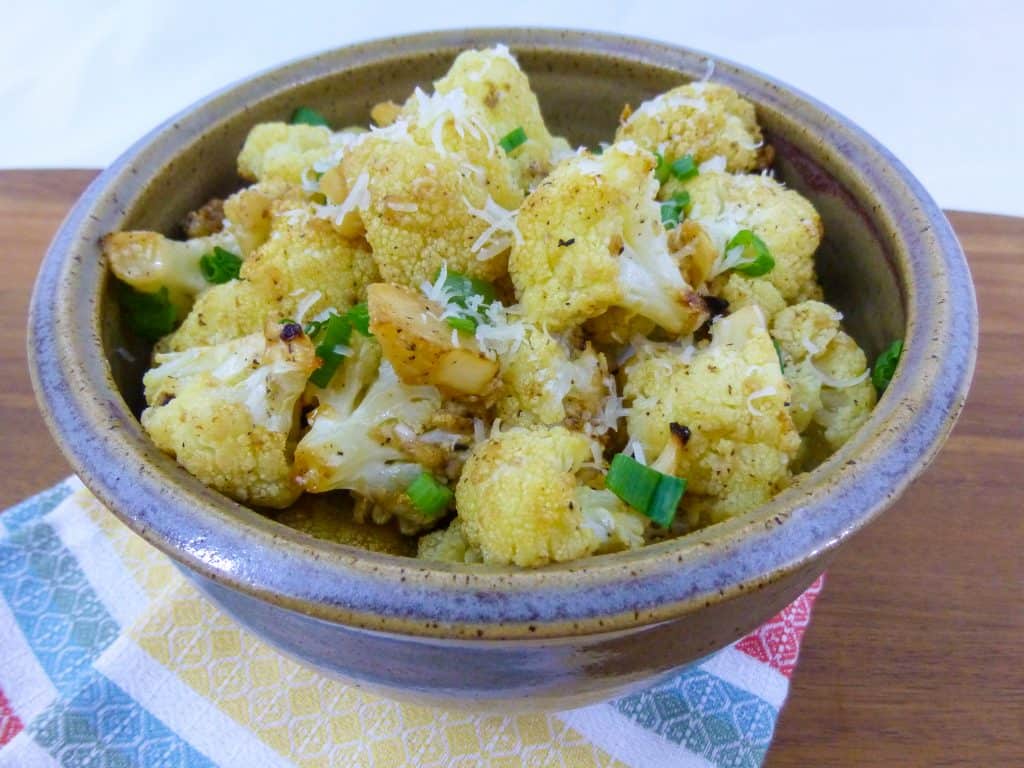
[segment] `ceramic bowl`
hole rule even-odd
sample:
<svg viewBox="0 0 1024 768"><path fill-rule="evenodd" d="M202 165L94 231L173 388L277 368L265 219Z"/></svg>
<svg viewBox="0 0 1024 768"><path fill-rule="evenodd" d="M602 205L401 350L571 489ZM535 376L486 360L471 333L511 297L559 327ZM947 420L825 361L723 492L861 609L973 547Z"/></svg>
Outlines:
<svg viewBox="0 0 1024 768"><path fill-rule="evenodd" d="M120 228L172 232L184 214L210 197L236 189L235 158L249 128L257 122L285 118L299 105L312 105L337 125L366 122L371 104L404 96L442 74L462 48L507 43L527 71L552 130L589 145L612 136L620 109L706 73L709 56L671 45L604 34L555 30L495 29L450 31L365 43L297 61L231 86L176 115L129 149L89 187L65 221L42 264L31 307L29 347L34 384L50 430L86 484L125 524L169 556L216 603L260 637L311 666L391 695L452 706L553 708L577 705L626 691L725 646L779 611L819 575L840 545L894 501L935 456L963 405L976 357L977 312L969 270L948 221L917 181L877 142L831 109L764 75L716 58L713 77L754 102L781 179L814 202L827 232L817 260L827 298L844 312L847 326L872 359L893 338L907 340L899 371L866 425L833 457L761 509L672 542L534 571L432 564L323 541L284 526L205 487L150 444L137 422L141 371L115 351L132 343L123 335L97 239Z"/></svg>

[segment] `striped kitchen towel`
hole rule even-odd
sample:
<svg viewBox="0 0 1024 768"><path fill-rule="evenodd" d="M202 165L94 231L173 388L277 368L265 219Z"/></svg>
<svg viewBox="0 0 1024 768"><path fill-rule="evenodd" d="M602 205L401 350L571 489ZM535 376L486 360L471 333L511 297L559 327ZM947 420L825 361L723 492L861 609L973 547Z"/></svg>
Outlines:
<svg viewBox="0 0 1024 768"><path fill-rule="evenodd" d="M74 477L0 514L0 766L104 766L240 766L697 766L758 766L766 755L821 580L773 620L742 640L652 688L612 701L558 714L483 715L397 703L320 675L278 654L207 602L163 556L111 516Z"/></svg>

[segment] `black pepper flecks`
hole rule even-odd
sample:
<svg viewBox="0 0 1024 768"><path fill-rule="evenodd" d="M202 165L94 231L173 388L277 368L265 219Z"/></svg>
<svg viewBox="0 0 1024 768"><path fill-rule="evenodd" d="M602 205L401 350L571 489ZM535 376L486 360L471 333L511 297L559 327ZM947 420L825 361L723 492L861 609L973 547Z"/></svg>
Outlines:
<svg viewBox="0 0 1024 768"><path fill-rule="evenodd" d="M303 331L302 327L297 323L293 323L289 322L284 324L280 332L280 338L282 341L289 342L302 335Z"/></svg>
<svg viewBox="0 0 1024 768"><path fill-rule="evenodd" d="M711 295L707 295L703 297L711 317L715 317L720 315L724 315L728 311L729 305L728 301L719 297Z"/></svg>
<svg viewBox="0 0 1024 768"><path fill-rule="evenodd" d="M692 434L692 433L689 427L675 422L670 422L670 430L672 434L679 438L683 446L687 445Z"/></svg>

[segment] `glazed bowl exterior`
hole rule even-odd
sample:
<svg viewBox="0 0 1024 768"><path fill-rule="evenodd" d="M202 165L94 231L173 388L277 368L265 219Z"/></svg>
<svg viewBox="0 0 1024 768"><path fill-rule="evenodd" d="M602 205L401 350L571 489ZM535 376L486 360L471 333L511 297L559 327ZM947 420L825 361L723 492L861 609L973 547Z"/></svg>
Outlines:
<svg viewBox="0 0 1024 768"><path fill-rule="evenodd" d="M326 542L288 528L205 487L150 444L138 423L141 369L116 350L139 349L122 330L98 239L109 231L140 228L171 232L187 211L240 185L233 162L250 126L263 120L284 119L300 104L318 108L335 126L366 122L370 105L403 96L441 75L461 49L507 43L529 76L553 131L590 146L613 135L619 110L708 72L710 57L681 47L605 34L556 30L492 29L441 32L360 44L291 63L229 87L187 109L143 138L95 180L65 220L42 265L30 311L29 353L34 384L49 428L85 484L126 524L165 553L215 602L259 636L307 664L390 695L453 706L565 708L621 693L726 645L782 609L820 574L839 545L893 502L933 458L959 414L972 376L977 340L977 311L968 267L946 218L909 172L879 144L835 112L786 86L742 67L716 59L712 80L732 86L755 104L781 180L814 202L827 231L817 262L827 298L844 312L847 327L872 359L895 337L907 340L897 375L865 426L834 456L761 509L671 542L534 571L438 565Z"/></svg>

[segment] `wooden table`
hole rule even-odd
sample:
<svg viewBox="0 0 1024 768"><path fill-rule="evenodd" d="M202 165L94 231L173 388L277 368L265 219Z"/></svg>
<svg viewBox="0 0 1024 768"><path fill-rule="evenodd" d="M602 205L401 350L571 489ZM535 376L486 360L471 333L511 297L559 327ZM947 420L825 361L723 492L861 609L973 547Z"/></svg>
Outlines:
<svg viewBox="0 0 1024 768"><path fill-rule="evenodd" d="M955 213L950 216L967 252L975 278L982 318L981 354L971 396L955 432L935 464L891 511L848 544L836 558L804 642L804 650L768 762L770 766L1024 765L1024 492L1024 379L1019 372L1024 361L1024 219ZM95 172L91 171L0 171L0 323L9 330L0 339L0 429L0 509L63 477L69 471L37 413L26 370L23 332L30 289L42 254L65 212Z"/></svg>

